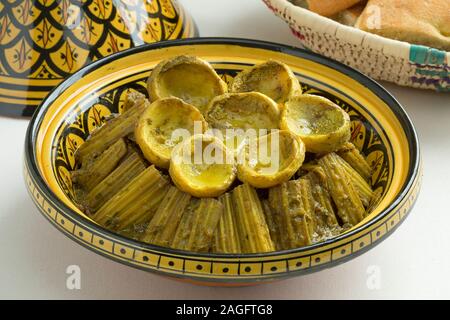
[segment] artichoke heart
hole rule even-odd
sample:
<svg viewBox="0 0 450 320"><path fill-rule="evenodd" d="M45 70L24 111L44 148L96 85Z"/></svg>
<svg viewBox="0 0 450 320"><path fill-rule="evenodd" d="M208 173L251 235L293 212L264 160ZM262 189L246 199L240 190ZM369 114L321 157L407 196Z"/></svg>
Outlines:
<svg viewBox="0 0 450 320"><path fill-rule="evenodd" d="M145 157L152 163L161 168L168 168L169 166L171 155L174 146L181 142L183 138L187 138L194 133L194 130L197 125L199 133L203 133L207 128L207 124L202 115L194 106L184 102L180 98L170 97L155 101L144 111L139 120L135 132L136 140L140 147Z"/></svg>
<svg viewBox="0 0 450 320"><path fill-rule="evenodd" d="M215 197L220 195L226 191L235 179L235 165L234 156L217 137L201 134L196 134L176 146L173 151L169 169L170 176L177 187L195 197Z"/></svg>
<svg viewBox="0 0 450 320"><path fill-rule="evenodd" d="M300 96L297 96L287 102L283 111L280 125L281 129L288 130L297 135L304 141L307 152L318 153L326 153L335 151L341 148L350 138L350 117L344 110L326 98L313 95L305 94Z"/></svg>
<svg viewBox="0 0 450 320"><path fill-rule="evenodd" d="M220 129L236 128L245 129L273 129L278 128L280 113L278 106L272 99L258 92L249 92L247 93L230 93L224 94L213 99L209 105L205 116L208 122L212 127Z"/></svg>
<svg viewBox="0 0 450 320"><path fill-rule="evenodd" d="M298 80L288 66L280 62L274 60L270 60L254 66L241 72L235 77L231 86L231 92L245 92L256 91L265 94L278 103L284 103L292 97L301 93L301 87Z"/></svg>
<svg viewBox="0 0 450 320"><path fill-rule="evenodd" d="M237 176L240 180L258 188L268 188L289 180L297 171L303 163L305 156L305 147L301 139L288 131L282 130L283 131L276 130L267 135L249 141L239 155Z"/></svg>
<svg viewBox="0 0 450 320"><path fill-rule="evenodd" d="M236 154L242 149L247 139L254 137L259 134L262 129L265 135L269 129L278 129L280 117L280 111L278 105L271 99L265 95L257 92L249 92L247 93L227 93L217 97L212 100L207 109L205 116L206 120L211 127L220 130L224 142L228 148L235 150Z"/></svg>
<svg viewBox="0 0 450 320"><path fill-rule="evenodd" d="M151 101L171 96L177 97L197 107L202 113L210 101L216 96L227 92L227 85L219 76L209 63L199 58L191 56L181 55L160 62L153 70L148 78L147 87Z"/></svg>

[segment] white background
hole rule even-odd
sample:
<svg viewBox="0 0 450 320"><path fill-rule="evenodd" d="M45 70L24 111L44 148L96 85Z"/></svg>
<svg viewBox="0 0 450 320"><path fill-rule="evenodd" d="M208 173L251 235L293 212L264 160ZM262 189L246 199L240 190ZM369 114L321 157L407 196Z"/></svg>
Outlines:
<svg viewBox="0 0 450 320"><path fill-rule="evenodd" d="M224 299L280 298L287 299L335 298L352 299L375 298L450 298L450 186L450 95L404 88L391 84L383 83L405 108L410 115L420 135L424 166L424 177L422 190L417 203L411 214L395 233L379 245L363 255L345 264L317 273L270 284L244 288L227 288L201 287L177 282L125 266L102 257L78 245L59 232L42 217L29 198L24 186L22 174L23 143L28 120L0 118L0 141L1 145L0 172L0 298L97 298ZM284 23L270 12L260 0L181 0L183 4L195 18L202 36L226 36L252 38L294 45L298 43ZM81 269L81 290L67 290L66 285L66 268L70 265L78 265ZM379 269L381 282L378 290L370 289L367 284L371 265Z"/></svg>

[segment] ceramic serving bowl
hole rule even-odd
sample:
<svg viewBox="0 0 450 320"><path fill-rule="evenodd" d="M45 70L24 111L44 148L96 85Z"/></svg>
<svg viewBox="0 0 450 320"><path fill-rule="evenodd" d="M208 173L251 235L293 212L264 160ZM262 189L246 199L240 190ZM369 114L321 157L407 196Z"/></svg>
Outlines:
<svg viewBox="0 0 450 320"><path fill-rule="evenodd" d="M198 283L229 285L243 285L300 275L336 265L353 258L368 250L392 233L405 218L416 200L420 185L421 169L418 140L412 123L400 104L379 85L357 71L324 57L299 49L277 44L250 40L219 38L204 38L171 41L134 48L97 61L80 70L57 87L44 101L30 123L26 138L24 172L29 193L42 215L59 230L78 243L115 261L145 270ZM240 70L269 59L276 59L288 65L299 79L304 92L322 95L332 99L350 114L352 122L352 140L367 156L374 169L372 187L383 196L371 214L360 223L345 233L328 241L296 249L260 254L248 254L234 255L194 253L160 247L129 239L106 230L81 212L73 203L73 189L69 174L74 165L74 152L95 129L112 113L121 112L125 95L130 89L146 93L146 80L153 67L164 58L181 54L192 54L209 61L225 81L229 82Z"/></svg>
<svg viewBox="0 0 450 320"><path fill-rule="evenodd" d="M192 19L176 0L5 0L0 2L0 115L19 116L30 116L48 92L68 76L89 63L108 55L139 45L165 40L191 37L198 34Z"/></svg>

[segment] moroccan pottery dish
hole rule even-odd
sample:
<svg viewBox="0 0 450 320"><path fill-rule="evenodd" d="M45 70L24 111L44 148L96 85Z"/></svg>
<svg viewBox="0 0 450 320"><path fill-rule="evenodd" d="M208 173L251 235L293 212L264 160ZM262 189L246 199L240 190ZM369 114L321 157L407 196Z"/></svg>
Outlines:
<svg viewBox="0 0 450 320"><path fill-rule="evenodd" d="M303 50L271 43L240 39L204 38L147 45L102 59L84 68L66 80L49 95L30 123L25 146L25 179L32 198L43 215L62 232L86 247L113 260L145 270L204 284L243 285L309 273L344 262L368 250L395 230L412 208L420 188L421 168L418 140L413 126L403 109L382 87L363 75L339 63ZM257 101L249 107L268 117L253 117L262 127L283 126L279 132L281 161L279 171L270 176L262 176L254 165L244 162L234 170L232 165L204 167L177 162L182 150L193 150L197 142L204 150L214 145L220 153L233 156L235 150L227 149L222 140L201 132L179 143L154 128L158 126L170 132L175 124L191 133L195 119L203 132L208 125L219 128L253 126L248 116L242 117L236 102L249 97ZM329 179L329 189L342 190L368 208L367 215L349 212L347 222L351 227L323 239L308 239L298 236L294 247L275 240L274 223L283 212L284 202L308 189L316 199L324 199L324 189L311 187ZM199 96L195 88L185 97L180 90L185 84L178 81L163 81L163 91L178 90L179 97L149 98L149 74L171 78L171 67L187 72L192 68L204 72L211 81L199 91L213 93L205 110L202 99L188 99ZM241 88L235 93L222 93L224 87L230 89L237 74L241 77L260 71L278 74L271 83L256 83L256 90L284 94L270 97ZM121 207L124 201L108 201L109 191L116 183L133 178L135 193L123 188L114 198L126 199L128 204L143 203L141 208ZM144 216L129 213L157 208L142 237L135 239L126 227L144 223ZM205 234L218 233L209 249L203 240L189 235L216 220L217 230L204 229ZM187 59L168 68L156 68L161 62L186 53L206 63ZM93 167L102 162L89 178L79 170L79 162L87 161L98 151ZM94 213L79 208L77 187L81 184L92 190L86 198L87 205ZM104 137L117 137L116 128L130 127L134 135L105 142ZM113 158L122 159L119 166L102 180L95 181L107 166L117 166ZM333 216L322 220L324 229L343 224ZM336 151L317 158L313 164L310 158L311 146L319 148L318 153ZM226 241L230 235L239 234L245 229L248 236L238 242ZM112 212L116 213L116 233L106 228ZM332 210L341 203L335 198L334 204L318 200L324 209ZM354 189L340 184L342 178L352 178ZM130 152L129 141L141 147L142 153ZM265 71L258 68L268 61L273 65ZM180 230L172 221L179 221L185 227ZM257 140L258 149L268 141ZM190 211L189 222L185 216L184 209ZM311 110L310 105L317 105L319 110ZM239 88L249 86L243 80ZM303 127L298 125L298 119L305 122ZM108 129L115 134L103 135ZM246 145L240 152L248 153ZM130 126L131 121L137 121L136 126ZM249 253L224 253L220 252L253 252ZM277 82L290 85L280 87ZM236 184L238 179L247 183ZM174 206L182 210L171 210Z"/></svg>
<svg viewBox="0 0 450 320"><path fill-rule="evenodd" d="M193 37L198 34L193 20L176 0L155 0L151 1L141 0L91 0L81 1L69 0L52 1L42 0L20 0L16 1L3 1L0 5L0 114L11 116L30 116L46 95L65 78L91 62L113 53L144 44L165 40Z"/></svg>
<svg viewBox="0 0 450 320"><path fill-rule="evenodd" d="M179 55L160 62L152 71L147 82L149 99L142 93L130 92L125 96L123 113L113 115L92 133L75 151L75 163L70 174L75 204L89 217L109 230L133 239L170 248L190 251L232 254L268 252L298 248L331 239L356 225L369 215L379 200L380 194L374 193L369 182L372 172L371 164L350 140L351 135L349 114L329 99L311 94L303 94L298 80L287 65L271 60L240 72L233 78L233 85L237 80L241 87L254 87L254 91L226 94L228 86L207 61L195 56ZM286 80L297 89L287 96L283 94ZM290 78L284 78L267 65L281 67ZM272 98L286 96L277 104ZM256 70L266 70L247 77ZM280 122L280 107L284 112ZM241 197L247 193L253 196ZM360 173L361 168L368 169Z"/></svg>

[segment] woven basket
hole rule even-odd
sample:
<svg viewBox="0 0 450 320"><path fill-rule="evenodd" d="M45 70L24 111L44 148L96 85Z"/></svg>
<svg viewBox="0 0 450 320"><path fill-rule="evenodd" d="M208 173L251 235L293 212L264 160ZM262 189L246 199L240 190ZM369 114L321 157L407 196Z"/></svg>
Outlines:
<svg viewBox="0 0 450 320"><path fill-rule="evenodd" d="M330 57L355 68L375 79L389 81L405 86L446 92L450 91L449 63L450 59L450 53L432 48L386 38L344 25L303 8L296 6L285 0L262 0L266 5L277 15L287 22L293 33L301 42L303 46L317 53Z"/></svg>

